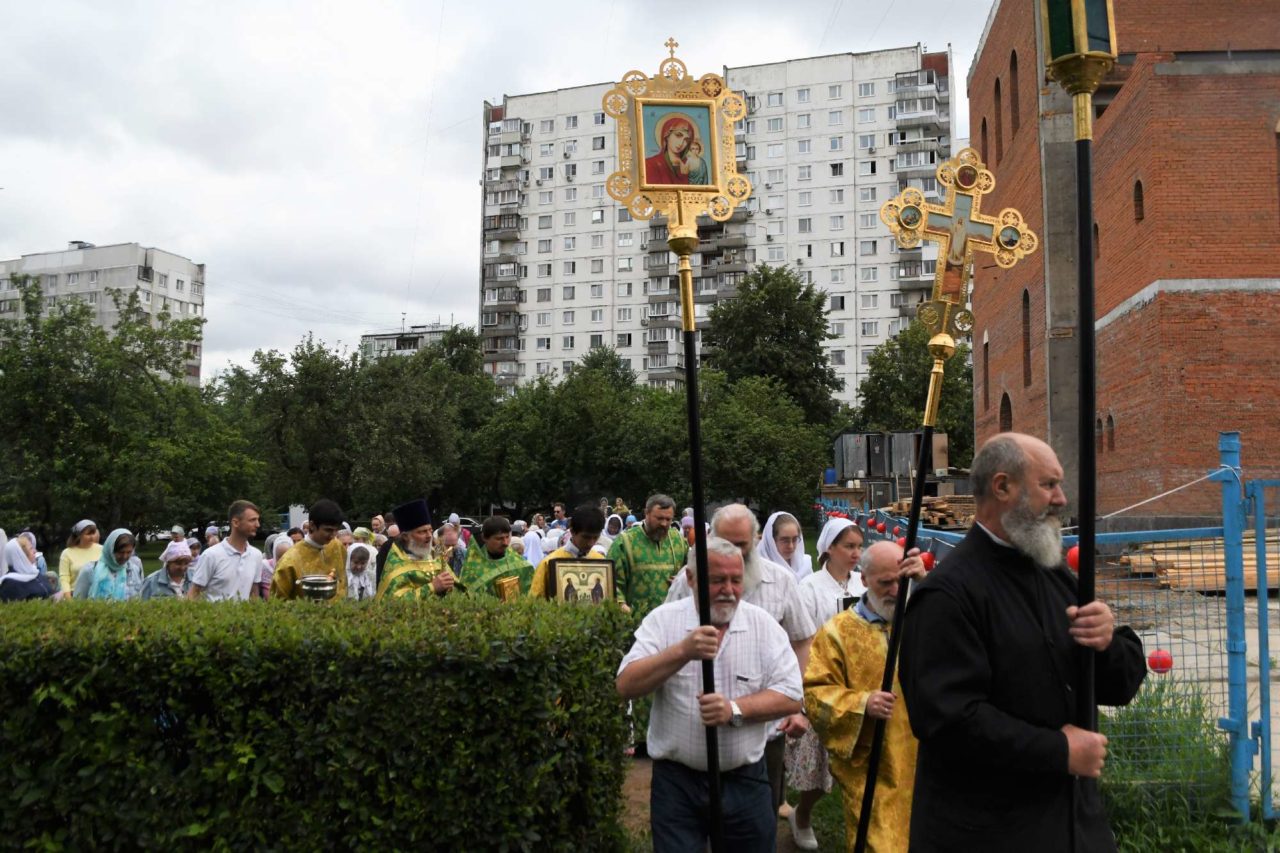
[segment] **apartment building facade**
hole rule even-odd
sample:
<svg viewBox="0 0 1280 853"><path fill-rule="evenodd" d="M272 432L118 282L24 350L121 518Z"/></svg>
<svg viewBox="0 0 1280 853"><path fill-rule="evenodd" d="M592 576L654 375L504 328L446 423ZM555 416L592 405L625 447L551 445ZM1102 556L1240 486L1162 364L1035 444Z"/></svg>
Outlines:
<svg viewBox="0 0 1280 853"><path fill-rule="evenodd" d="M899 251L879 217L879 206L909 184L940 200L934 170L951 151L949 52L929 53L917 46L858 54L842 54L723 69L728 84L745 95L750 112L736 127L737 167L751 179L755 193L726 223L699 220L699 249L693 256L696 321L703 328L716 301L733 297L742 278L758 263L789 266L829 295L831 360L845 383L843 398L853 403L871 351L906 325L931 287L937 249ZM542 375L562 375L594 347L613 346L643 380L655 385L680 385L683 367L675 257L667 250L665 221L637 222L605 193L604 182L616 168L615 127L600 108L601 99L612 83L505 97L501 104L485 104L484 210L479 322L487 369L506 387Z"/></svg>
<svg viewBox="0 0 1280 853"><path fill-rule="evenodd" d="M0 261L0 319L19 319L24 309L13 277L25 275L38 280L47 309L67 300L79 300L90 306L97 325L111 331L119 320L119 312L109 291L138 291L143 309L154 317L166 312L179 319L204 316L205 265L167 251L134 243L99 246L83 241L71 241L65 250L28 254L16 259ZM184 378L190 384L199 386L201 373L201 343L189 345L184 367Z"/></svg>
<svg viewBox="0 0 1280 853"><path fill-rule="evenodd" d="M360 350L366 358L375 359L390 355L408 356L443 340L445 334L452 326L441 323L413 325L400 329L374 331L361 335Z"/></svg>

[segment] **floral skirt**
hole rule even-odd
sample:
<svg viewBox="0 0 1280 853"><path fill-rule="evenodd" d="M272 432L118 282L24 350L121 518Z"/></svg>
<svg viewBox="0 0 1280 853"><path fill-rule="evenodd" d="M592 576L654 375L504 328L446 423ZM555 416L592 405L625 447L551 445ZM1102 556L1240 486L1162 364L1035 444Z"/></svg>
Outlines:
<svg viewBox="0 0 1280 853"><path fill-rule="evenodd" d="M785 757L786 780L789 787L802 791L821 789L828 794L832 787L832 778L829 770L827 753L815 732L811 728L798 738L787 737Z"/></svg>

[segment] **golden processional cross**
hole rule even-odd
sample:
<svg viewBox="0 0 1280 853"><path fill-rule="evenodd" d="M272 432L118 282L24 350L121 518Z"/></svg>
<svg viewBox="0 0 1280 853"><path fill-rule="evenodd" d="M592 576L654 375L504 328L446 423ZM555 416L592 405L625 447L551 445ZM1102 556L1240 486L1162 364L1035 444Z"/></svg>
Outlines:
<svg viewBox="0 0 1280 853"><path fill-rule="evenodd" d="M955 354L955 335L970 333L975 319L966 307L974 251L994 254L997 265L1006 269L1036 249L1038 240L1015 208L1004 208L996 217L981 214L982 197L993 190L996 182L973 148L966 148L937 168L937 180L947 189L943 204L926 203L922 190L910 187L882 206L880 214L902 248L913 248L928 240L938 244L939 255L931 300L920 305L916 316L930 332L929 350L934 360L927 396L904 552L909 552L915 545L924 493L924 485L930 465L933 429L936 423L947 359ZM854 851L865 852L884 738L884 720L875 721ZM898 596L888 642L881 691L891 691L908 595Z"/></svg>

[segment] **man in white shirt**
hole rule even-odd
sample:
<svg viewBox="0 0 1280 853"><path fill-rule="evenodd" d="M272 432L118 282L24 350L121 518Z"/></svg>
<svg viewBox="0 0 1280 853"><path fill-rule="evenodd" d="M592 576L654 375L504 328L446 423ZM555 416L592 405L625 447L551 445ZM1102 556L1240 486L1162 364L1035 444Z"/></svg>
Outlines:
<svg viewBox="0 0 1280 853"><path fill-rule="evenodd" d="M205 550L192 570L188 597L193 600L204 597L211 601L236 600L247 600L250 596L254 583L260 580L263 567L263 554L249 543L256 534L260 523L260 512L254 504L245 500L236 500L229 509L230 532L227 538Z"/></svg>
<svg viewBox="0 0 1280 853"><path fill-rule="evenodd" d="M624 700L655 694L647 735L648 753L654 760L651 793L651 829L655 853L703 849L709 836L707 763L704 726L719 726L723 829L727 850L773 852L776 842L776 818L766 773L764 750L772 721L799 712L802 690L799 666L785 631L769 613L742 600L744 565L741 550L727 540L712 536L706 540L712 625L700 626L695 596L665 603L649 613L637 630L635 643L620 665L616 686ZM701 660L715 660L716 693L702 694ZM696 589L694 552L692 548L684 571L690 586Z"/></svg>

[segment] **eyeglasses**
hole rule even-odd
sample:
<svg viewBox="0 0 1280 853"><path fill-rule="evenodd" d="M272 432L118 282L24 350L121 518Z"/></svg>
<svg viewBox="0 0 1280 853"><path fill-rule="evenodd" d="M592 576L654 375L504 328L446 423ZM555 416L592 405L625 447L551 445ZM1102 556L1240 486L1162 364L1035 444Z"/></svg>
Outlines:
<svg viewBox="0 0 1280 853"><path fill-rule="evenodd" d="M793 537L780 537L775 540L778 544L791 545L797 545L801 539L798 535Z"/></svg>

